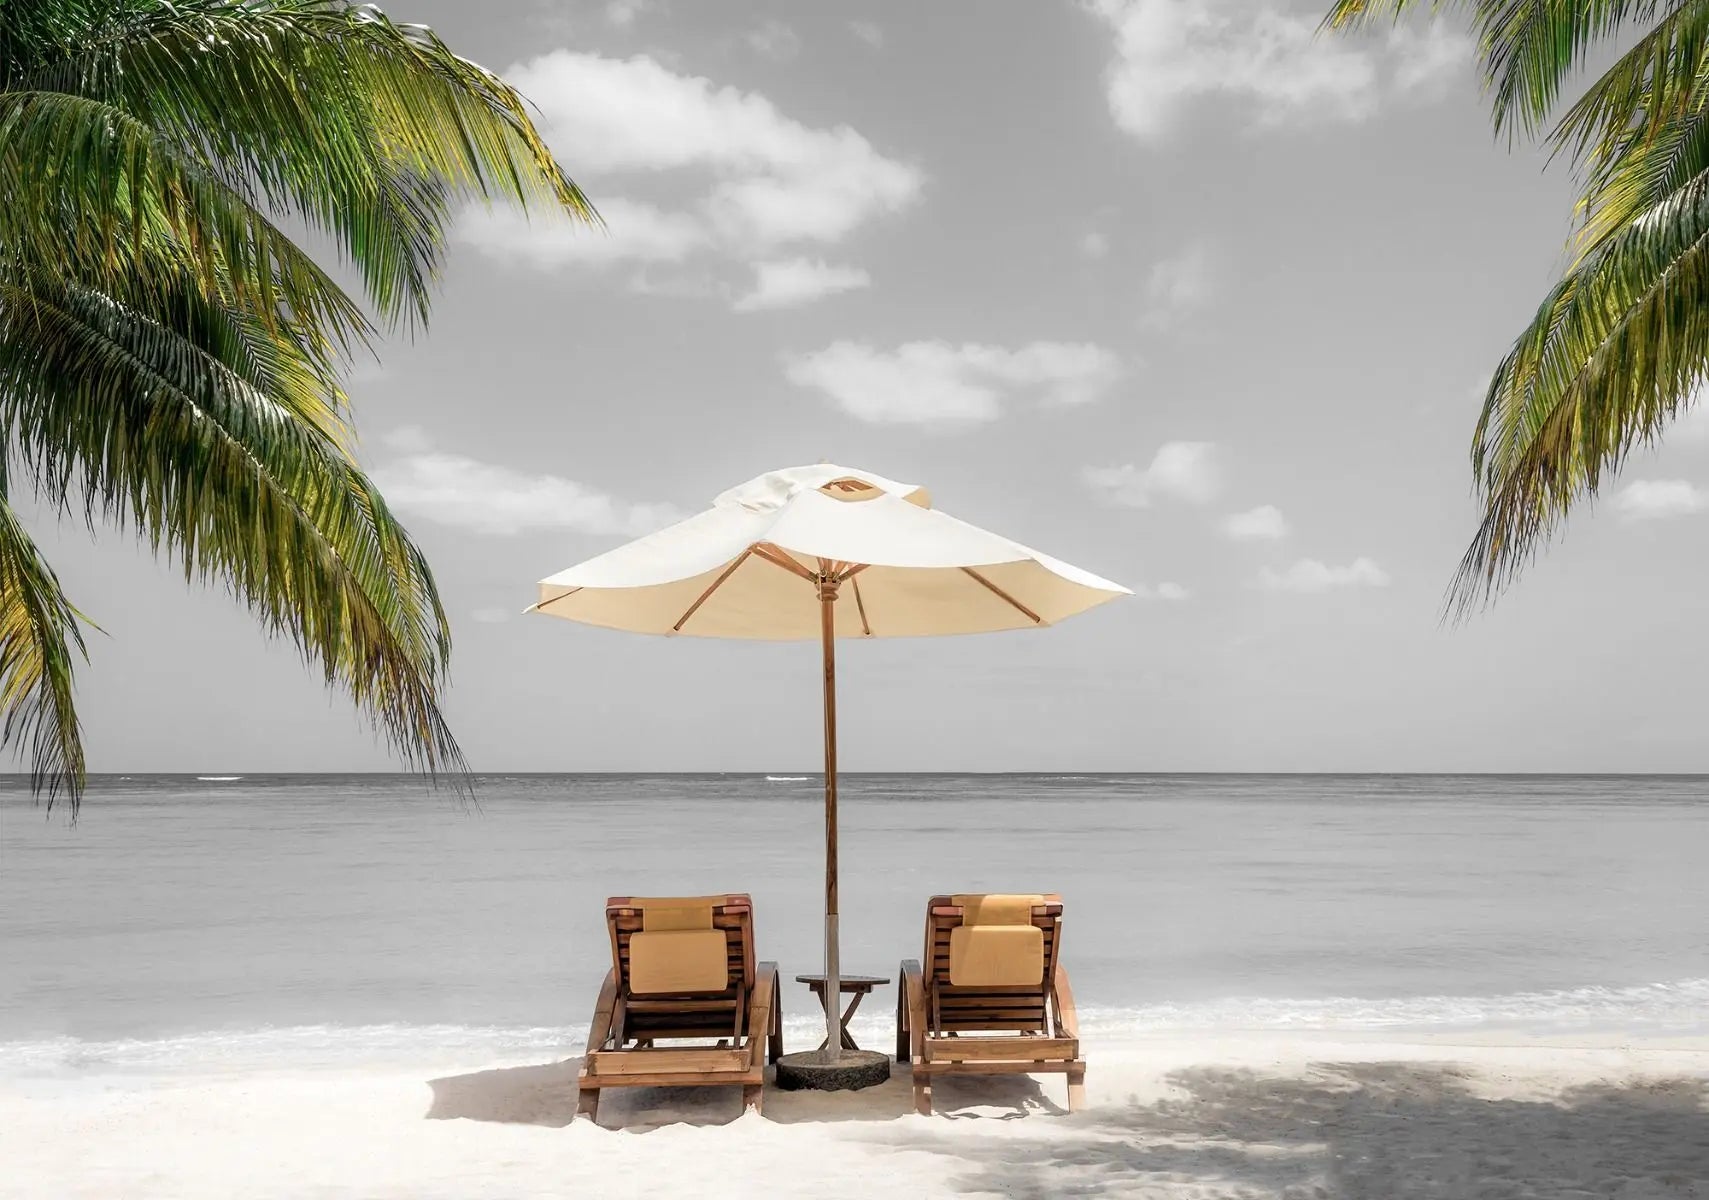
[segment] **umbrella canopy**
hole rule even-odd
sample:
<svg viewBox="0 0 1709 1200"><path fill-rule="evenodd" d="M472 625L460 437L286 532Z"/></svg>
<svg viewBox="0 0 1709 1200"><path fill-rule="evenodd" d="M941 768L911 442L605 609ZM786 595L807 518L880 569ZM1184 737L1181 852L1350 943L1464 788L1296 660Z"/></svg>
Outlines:
<svg viewBox="0 0 1709 1200"><path fill-rule="evenodd" d="M540 581L536 611L606 628L653 634L770 640L819 639L822 635L818 596L802 580L819 578L821 561L863 568L849 578L852 603L836 608L835 632L838 637L899 637L990 632L1052 624L1128 592L1121 586L933 509L924 489L863 471L825 464L770 472L718 496L709 510Z"/></svg>
<svg viewBox="0 0 1709 1200"><path fill-rule="evenodd" d="M1048 626L1129 592L1124 587L933 509L926 490L861 470L823 464L770 472L717 496L709 510L542 580L532 611L611 629L663 635L770 640L821 640L825 669L827 882L826 901L826 1006L829 1050L834 1057L843 1045L839 1026L836 859L835 639L966 634Z"/></svg>

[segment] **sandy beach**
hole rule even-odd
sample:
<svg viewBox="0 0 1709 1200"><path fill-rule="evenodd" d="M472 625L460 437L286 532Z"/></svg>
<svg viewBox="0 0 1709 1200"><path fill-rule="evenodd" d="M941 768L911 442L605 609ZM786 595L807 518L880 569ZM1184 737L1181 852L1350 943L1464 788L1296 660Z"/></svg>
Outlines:
<svg viewBox="0 0 1709 1200"><path fill-rule="evenodd" d="M904 1068L887 1086L849 1096L768 1091L764 1115L741 1115L736 1091L613 1093L597 1125L573 1121L575 1061L426 1071L288 1073L183 1079L8 1083L0 1097L7 1169L0 1173L0 1195L8 1197L590 1197L1061 1197L1616 1197L1622 1200L1709 1198L1709 1039L1513 1041L1215 1034L1134 1039L1090 1046L1089 1109L1067 1117L1058 1079L948 1081L940 1086L940 1115L912 1115Z"/></svg>

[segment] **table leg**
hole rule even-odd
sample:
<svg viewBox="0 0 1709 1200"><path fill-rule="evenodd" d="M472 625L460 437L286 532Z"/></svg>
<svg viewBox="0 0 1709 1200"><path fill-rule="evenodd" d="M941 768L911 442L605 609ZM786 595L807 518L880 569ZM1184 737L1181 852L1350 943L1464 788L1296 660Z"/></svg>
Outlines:
<svg viewBox="0 0 1709 1200"><path fill-rule="evenodd" d="M849 1023L866 993L862 991L852 992L852 999L842 1015L841 1030L841 1043L844 1049L858 1050L859 1048L848 1031ZM811 985L812 990L820 1001L823 1008L826 1004L826 994L823 987ZM829 1047L829 1038L822 1040L818 1048L822 1051Z"/></svg>
<svg viewBox="0 0 1709 1200"><path fill-rule="evenodd" d="M865 994L864 992L855 992L849 1004L842 1015L841 1027L842 1041L844 1048L852 1050L859 1049L849 1032L850 1021L858 1008Z"/></svg>

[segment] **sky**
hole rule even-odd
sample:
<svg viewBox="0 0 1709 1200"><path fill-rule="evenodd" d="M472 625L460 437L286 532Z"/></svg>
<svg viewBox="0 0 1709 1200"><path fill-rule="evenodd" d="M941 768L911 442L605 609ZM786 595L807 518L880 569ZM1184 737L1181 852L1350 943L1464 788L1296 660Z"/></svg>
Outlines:
<svg viewBox="0 0 1709 1200"><path fill-rule="evenodd" d="M503 210L462 214L430 326L352 374L364 462L430 556L451 616L456 647L447 713L477 771L813 770L820 754L817 647L634 637L521 614L539 579L705 505L722 490L771 468L828 460L928 486L938 507L1125 584L1137 595L1043 632L845 645L838 665L844 770L1237 771L1693 771L1709 769L1697 704L1709 659L1697 616L1709 566L1699 549L1709 515L1709 423L1687 418L1659 451L1642 454L1497 605L1459 625L1441 622L1443 594L1477 521L1467 454L1484 381L1563 264L1573 180L1532 148L1496 140L1461 29L1420 23L1349 38L1317 37L1322 0L1006 0L829 4L394 0L392 16L433 25L462 53L506 74L533 103L558 157L606 217L606 233ZM196 587L125 539L36 521L71 597L101 626L78 690L94 771L388 770L392 763L360 717L218 589Z"/></svg>

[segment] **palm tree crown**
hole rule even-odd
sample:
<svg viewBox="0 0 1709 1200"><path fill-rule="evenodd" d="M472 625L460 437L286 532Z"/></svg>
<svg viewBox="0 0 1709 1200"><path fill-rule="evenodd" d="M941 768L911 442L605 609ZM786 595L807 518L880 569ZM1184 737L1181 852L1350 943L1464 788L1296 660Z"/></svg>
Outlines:
<svg viewBox="0 0 1709 1200"><path fill-rule="evenodd" d="M346 690L411 767L461 773L463 761L438 705L451 643L429 566L351 456L350 403L339 381L350 358L384 328L423 323L452 217L469 200L545 205L594 223L591 205L554 161L517 94L499 78L454 54L430 29L395 23L375 8L328 0L7 0L0 4L0 601L0 700L4 741L26 756L38 792L79 801L86 762L71 690L84 622L17 517L11 500L27 493L61 512L131 530L196 578L222 581L271 633L289 636L330 685ZM329 239L362 280L362 298L350 295L280 227L291 220Z"/></svg>

